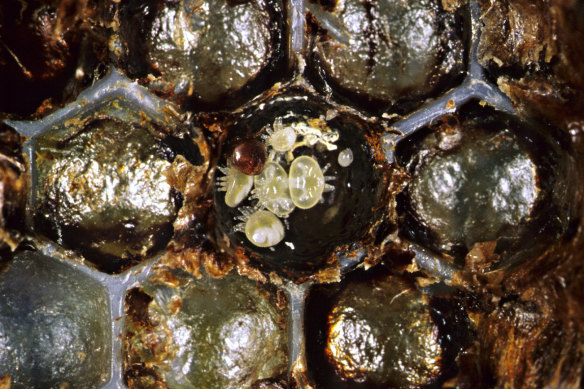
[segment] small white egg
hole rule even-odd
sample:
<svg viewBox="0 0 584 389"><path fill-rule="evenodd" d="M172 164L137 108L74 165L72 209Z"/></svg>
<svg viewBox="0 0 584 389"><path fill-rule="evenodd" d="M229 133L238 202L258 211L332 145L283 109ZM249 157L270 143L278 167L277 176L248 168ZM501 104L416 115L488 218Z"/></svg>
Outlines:
<svg viewBox="0 0 584 389"><path fill-rule="evenodd" d="M347 148L339 152L338 157L338 164L342 167L347 167L352 164L353 160L353 153L351 149Z"/></svg>

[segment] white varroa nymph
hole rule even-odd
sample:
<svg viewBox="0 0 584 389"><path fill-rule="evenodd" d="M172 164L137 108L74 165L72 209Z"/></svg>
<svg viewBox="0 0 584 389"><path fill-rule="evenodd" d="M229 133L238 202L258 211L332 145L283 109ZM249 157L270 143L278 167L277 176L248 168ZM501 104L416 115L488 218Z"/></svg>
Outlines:
<svg viewBox="0 0 584 389"><path fill-rule="evenodd" d="M225 175L218 178L218 191L226 191L225 198L225 204L230 207L235 207L241 203L248 195L252 188L253 184L253 177L245 174L233 167L219 167L219 170Z"/></svg>
<svg viewBox="0 0 584 389"><path fill-rule="evenodd" d="M288 175L284 169L280 164L273 162L268 162L261 173L254 177L254 188L251 195L258 200L258 207L265 207L279 217L286 217L294 210L295 206L290 196Z"/></svg>
<svg viewBox="0 0 584 389"><path fill-rule="evenodd" d="M271 247L277 245L284 237L284 224L272 213L265 210L258 210L250 216L245 225L245 234L248 240L256 246L259 247Z"/></svg>
<svg viewBox="0 0 584 389"><path fill-rule="evenodd" d="M335 188L325 183L329 177L325 177L323 171L315 158L308 156L301 156L293 160L290 169L289 179L290 195L292 200L297 207L301 209L309 209L316 205L321 199L323 192L332 190ZM329 167L326 165L325 170Z"/></svg>
<svg viewBox="0 0 584 389"><path fill-rule="evenodd" d="M331 151L336 150L339 137L338 131L327 128L324 118L283 124L282 118L276 118L272 124L264 127L265 133L261 136L268 153L268 159L260 173L254 176L246 175L232 166L219 168L224 175L218 179L218 191L225 191L225 204L230 207L236 207L247 198L252 205L240 206L241 215L235 218L242 222L234 227L235 231L244 232L248 240L257 247L273 247L284 239L285 229L280 218L286 218L297 208L304 210L310 209L323 200L322 193L333 191L334 187L326 182L336 177L324 175L331 164L321 167L316 158L308 155L294 156L296 150L303 147ZM352 162L352 150L346 149L339 153L338 162L341 167L348 167ZM289 164L289 172L283 167ZM315 121L321 124L314 125Z"/></svg>

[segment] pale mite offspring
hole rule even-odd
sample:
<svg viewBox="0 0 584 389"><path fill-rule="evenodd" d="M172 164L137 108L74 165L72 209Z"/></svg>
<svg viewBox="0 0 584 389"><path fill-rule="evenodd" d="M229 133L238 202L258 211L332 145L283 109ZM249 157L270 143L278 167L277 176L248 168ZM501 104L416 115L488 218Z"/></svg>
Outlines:
<svg viewBox="0 0 584 389"><path fill-rule="evenodd" d="M305 155L295 158L293 152L301 146L311 147L320 144L330 151L337 150L336 141L340 138L337 131L310 125L305 122L297 122L283 125L282 118L276 118L272 125L265 126L266 133L261 136L268 152L268 157L262 171L254 176L247 175L232 166L218 168L225 175L218 178L218 191L225 191L225 203L230 207L236 207L246 199L255 201L254 206L243 206L238 209L242 214L235 219L242 222L234 227L234 231L243 232L253 245L264 248L275 246L283 240L286 231L280 218L287 218L297 207L304 210L311 208L323 200L322 194L334 190L333 186L326 182L336 177L324 175L330 164L322 168L314 157ZM349 148L339 152L338 160L340 166L347 167L352 163L353 155ZM289 175L282 165L283 157L289 165Z"/></svg>
<svg viewBox="0 0 584 389"><path fill-rule="evenodd" d="M273 162L268 162L261 173L254 177L254 188L252 192L252 197L258 200L257 208L266 208L279 217L286 217L294 210L295 206L290 196L288 177L287 173L280 164Z"/></svg>
<svg viewBox="0 0 584 389"><path fill-rule="evenodd" d="M326 184L326 180L332 179L334 177L325 177L323 172L318 163L313 157L307 156L301 156L293 160L290 169L289 179L290 195L292 200L297 207L301 209L308 209L313 207L319 202L324 191L330 191L335 188L330 185ZM326 171L328 164L324 170Z"/></svg>
<svg viewBox="0 0 584 389"><path fill-rule="evenodd" d="M256 246L265 248L274 246L281 242L284 237L284 224L272 213L265 210L259 210L250 215L245 225L245 234L248 240Z"/></svg>
<svg viewBox="0 0 584 389"><path fill-rule="evenodd" d="M353 161L353 153L351 149L347 148L339 152L338 159L338 164L342 167L348 167Z"/></svg>
<svg viewBox="0 0 584 389"><path fill-rule="evenodd" d="M272 147L274 151L280 153L284 153L292 149L296 142L297 135L295 129L289 126L284 127L281 118L277 118L273 124L273 129L268 126L266 130L267 134L266 138L266 146Z"/></svg>
<svg viewBox="0 0 584 389"><path fill-rule="evenodd" d="M219 170L225 175L218 178L218 191L226 191L225 198L225 204L230 207L235 207L241 203L248 195L252 188L254 180L252 176L247 175L232 167L219 167Z"/></svg>

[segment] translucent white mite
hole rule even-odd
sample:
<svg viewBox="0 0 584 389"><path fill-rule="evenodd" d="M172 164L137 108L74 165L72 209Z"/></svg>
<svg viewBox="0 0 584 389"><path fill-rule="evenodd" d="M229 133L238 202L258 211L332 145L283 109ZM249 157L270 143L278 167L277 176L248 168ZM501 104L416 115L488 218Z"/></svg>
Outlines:
<svg viewBox="0 0 584 389"><path fill-rule="evenodd" d="M253 186L253 177L245 174L233 167L219 167L219 170L225 175L217 179L219 191L225 191L225 203L230 207L235 207L243 201L249 194Z"/></svg>
<svg viewBox="0 0 584 389"><path fill-rule="evenodd" d="M301 209L309 209L319 202L323 193L334 190L334 187L326 183L327 180L334 179L334 177L324 176L324 172L330 166L328 165L322 170L315 158L308 156L301 156L293 160L290 167L289 180L290 195L295 205Z"/></svg>
<svg viewBox="0 0 584 389"><path fill-rule="evenodd" d="M282 118L277 118L273 124L273 129L269 126L266 128L267 136L264 137L267 146L272 147L276 152L283 153L287 152L293 148L296 142L297 135L293 127L288 126L284 127L282 123Z"/></svg>
<svg viewBox="0 0 584 389"><path fill-rule="evenodd" d="M288 175L284 169L280 164L273 162L267 162L262 172L254 177L254 188L252 192L252 197L258 200L257 208L266 208L279 217L286 217L294 210L295 206L290 196Z"/></svg>
<svg viewBox="0 0 584 389"><path fill-rule="evenodd" d="M260 210L252 214L248 220L245 227L245 233L248 240L253 244L259 247L269 247L274 246L281 242L284 237L284 225L273 213L264 210Z"/></svg>
<svg viewBox="0 0 584 389"><path fill-rule="evenodd" d="M284 237L284 224L272 213L265 210L255 210L249 207L244 207L241 211L243 215L236 218L245 222L240 224L234 229L237 231L244 232L249 241L256 246L265 248L274 246L281 242Z"/></svg>
<svg viewBox="0 0 584 389"><path fill-rule="evenodd" d="M268 160L260 173L254 176L247 175L232 167L218 169L226 176L218 178L218 189L226 192L225 201L228 206L236 207L246 198L256 201L253 207L246 206L238 208L241 214L234 219L241 221L234 227L234 231L242 232L254 246L271 248L283 240L287 218L295 208L308 209L323 200L322 193L334 190L332 185L326 183L335 177L325 175L330 163L321 169L316 159L309 156L294 157L293 152L298 148L304 146L312 147L318 145L330 151L336 150L339 133L326 127L326 122L314 124L312 121L283 124L282 118L276 118L272 125L266 126L266 132L261 136L268 151ZM348 166L352 161L352 153L349 148L339 153L339 165ZM289 175L280 163L284 157L290 165Z"/></svg>
<svg viewBox="0 0 584 389"><path fill-rule="evenodd" d="M353 161L353 154L352 149L348 148L339 152L338 158L338 162L341 167L348 167Z"/></svg>

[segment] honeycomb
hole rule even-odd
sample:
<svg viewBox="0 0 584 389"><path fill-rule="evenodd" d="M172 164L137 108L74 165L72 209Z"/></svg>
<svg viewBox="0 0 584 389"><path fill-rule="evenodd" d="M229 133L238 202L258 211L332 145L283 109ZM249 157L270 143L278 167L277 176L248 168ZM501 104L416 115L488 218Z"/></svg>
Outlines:
<svg viewBox="0 0 584 389"><path fill-rule="evenodd" d="M584 126L584 7L576 0L358 0L6 0L0 8L0 388L400 388L581 387L584 374L584 272L582 223Z"/></svg>

